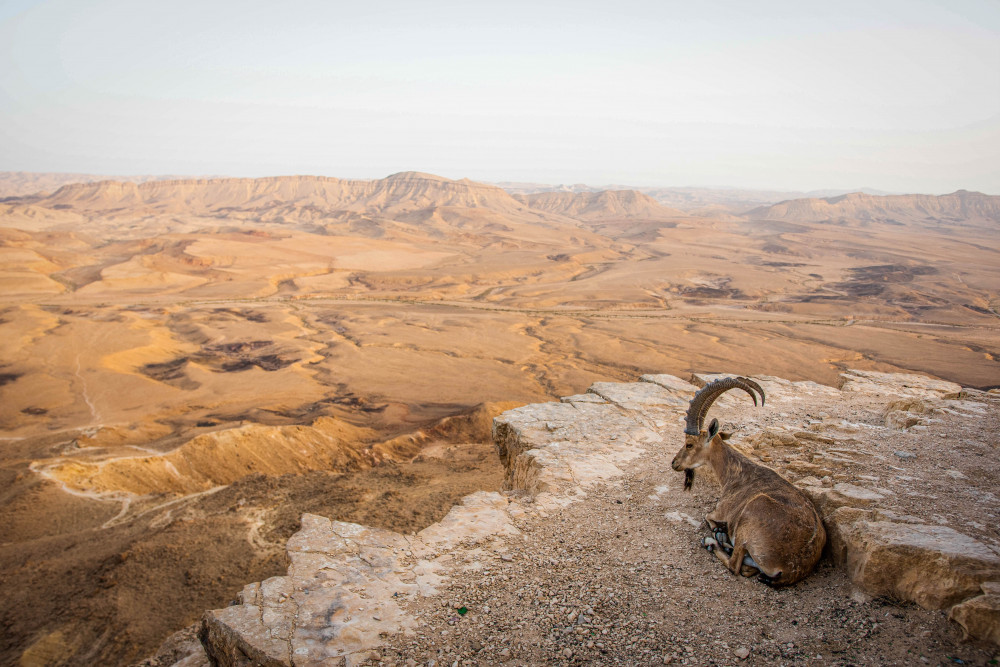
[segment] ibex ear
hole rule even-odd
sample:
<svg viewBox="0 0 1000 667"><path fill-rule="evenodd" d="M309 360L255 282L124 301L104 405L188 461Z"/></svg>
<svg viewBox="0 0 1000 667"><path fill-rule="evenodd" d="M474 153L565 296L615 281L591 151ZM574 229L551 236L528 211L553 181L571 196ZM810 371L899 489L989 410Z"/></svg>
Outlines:
<svg viewBox="0 0 1000 667"><path fill-rule="evenodd" d="M719 427L720 427L719 423L717 419L713 418L713 419L709 426L708 433L709 439L714 438L719 431Z"/></svg>
<svg viewBox="0 0 1000 667"><path fill-rule="evenodd" d="M726 441L730 439L731 438L733 434L730 432L720 432L720 436L722 440Z"/></svg>

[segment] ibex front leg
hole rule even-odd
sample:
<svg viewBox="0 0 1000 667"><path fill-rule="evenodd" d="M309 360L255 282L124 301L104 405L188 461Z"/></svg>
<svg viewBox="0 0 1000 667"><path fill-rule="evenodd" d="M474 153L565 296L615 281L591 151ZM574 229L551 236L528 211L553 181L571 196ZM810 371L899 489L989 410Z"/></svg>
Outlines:
<svg viewBox="0 0 1000 667"><path fill-rule="evenodd" d="M727 534L728 524L720 518L719 507L705 517L705 522L713 532L713 536L701 539L701 544L718 558L731 572L745 576L752 576L759 572L759 567L747 551L746 542L734 543L732 536Z"/></svg>
<svg viewBox="0 0 1000 667"><path fill-rule="evenodd" d="M732 573L744 576L753 576L759 572L759 566L748 553L745 542L732 546L731 551L724 548L726 545L713 538L704 538L703 543Z"/></svg>

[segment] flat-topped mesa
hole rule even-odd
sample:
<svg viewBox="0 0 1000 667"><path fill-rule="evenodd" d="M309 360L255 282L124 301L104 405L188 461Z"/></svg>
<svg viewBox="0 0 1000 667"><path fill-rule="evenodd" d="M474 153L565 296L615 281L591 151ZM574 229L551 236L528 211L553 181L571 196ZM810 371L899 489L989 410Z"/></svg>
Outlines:
<svg viewBox="0 0 1000 667"><path fill-rule="evenodd" d="M506 472L503 492L470 494L440 522L409 536L305 514L301 530L288 541L289 574L245 587L240 604L206 613L201 634L208 652L218 664L320 665L343 659L354 665L371 658L388 634L410 632L419 625L402 602L440 594L453 576L511 558L511 548L533 524L573 503L585 510L597 488L624 489L626 476L642 475L658 492L628 501L647 510L629 514L646 532L664 532L664 521L678 516L687 541L695 532L677 506L711 501L696 485L693 496L672 485L669 458L682 432L689 401L699 388L721 376L697 374L689 382L670 375L647 375L632 383L598 382L583 394L509 410L494 419L493 438ZM730 443L746 457L772 465L815 501L829 535L828 556L845 574L862 593L913 601L929 609L946 609L970 636L995 641L1000 637L1000 540L974 526L1000 481L992 446L980 423L995 423L1000 413L1000 397L920 376L847 371L839 388L766 376L747 378L767 394L767 408L754 408L727 395L717 399L741 425ZM885 415L917 405L926 420L914 425ZM941 449L942 436L962 438L964 456L952 457ZM569 540L576 527L561 523L559 538ZM522 587L524 582L511 581L496 585Z"/></svg>
<svg viewBox="0 0 1000 667"><path fill-rule="evenodd" d="M417 172L402 172L379 180L355 180L316 176L285 176L261 178L225 178L154 181L139 183L108 181L67 185L48 196L28 198L34 205L98 211L127 207L150 208L159 212L181 211L206 213L231 209L246 209L281 204L309 205L334 210L382 210L399 207L411 210L436 206L454 206L489 209L500 213L511 213L524 209L523 205L500 188L467 180L454 180Z"/></svg>

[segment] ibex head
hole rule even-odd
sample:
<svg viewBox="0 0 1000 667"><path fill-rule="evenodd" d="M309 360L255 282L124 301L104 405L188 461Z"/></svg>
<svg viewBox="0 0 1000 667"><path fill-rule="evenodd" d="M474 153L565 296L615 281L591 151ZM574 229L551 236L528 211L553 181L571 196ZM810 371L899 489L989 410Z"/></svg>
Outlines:
<svg viewBox="0 0 1000 667"><path fill-rule="evenodd" d="M698 391L690 402L686 420L685 435L685 444L673 459L672 466L675 471L685 471L684 489L689 491L693 481L694 469L703 465L707 462L711 442L717 437L728 440L730 433L720 433L718 420L713 418L707 430L703 429L704 419L713 402L723 393L731 389L740 388L750 394L756 407L758 395L753 392L759 393L762 406L765 399L764 391L756 382L744 377L718 379L708 384Z"/></svg>

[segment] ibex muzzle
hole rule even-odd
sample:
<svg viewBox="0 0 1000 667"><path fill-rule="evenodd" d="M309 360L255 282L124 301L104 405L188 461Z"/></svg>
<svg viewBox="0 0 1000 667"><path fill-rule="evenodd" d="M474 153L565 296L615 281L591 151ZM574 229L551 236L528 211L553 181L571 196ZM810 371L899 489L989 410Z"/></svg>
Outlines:
<svg viewBox="0 0 1000 667"><path fill-rule="evenodd" d="M764 391L756 382L744 377L718 379L699 390L689 405L685 430L685 443L672 462L672 469L685 472L685 489L690 489L695 469L706 464L711 466L722 488L720 499L715 509L705 517L714 536L703 539L702 544L716 555L732 572L750 576L758 574L764 582L775 585L789 585L805 577L817 564L826 540L826 534L816 508L806 495L771 469L751 461L728 445L729 434L720 433L718 419L713 419L707 430L703 429L704 419L713 402L724 392L737 388L746 391L757 405L758 393L762 406L765 399Z"/></svg>

